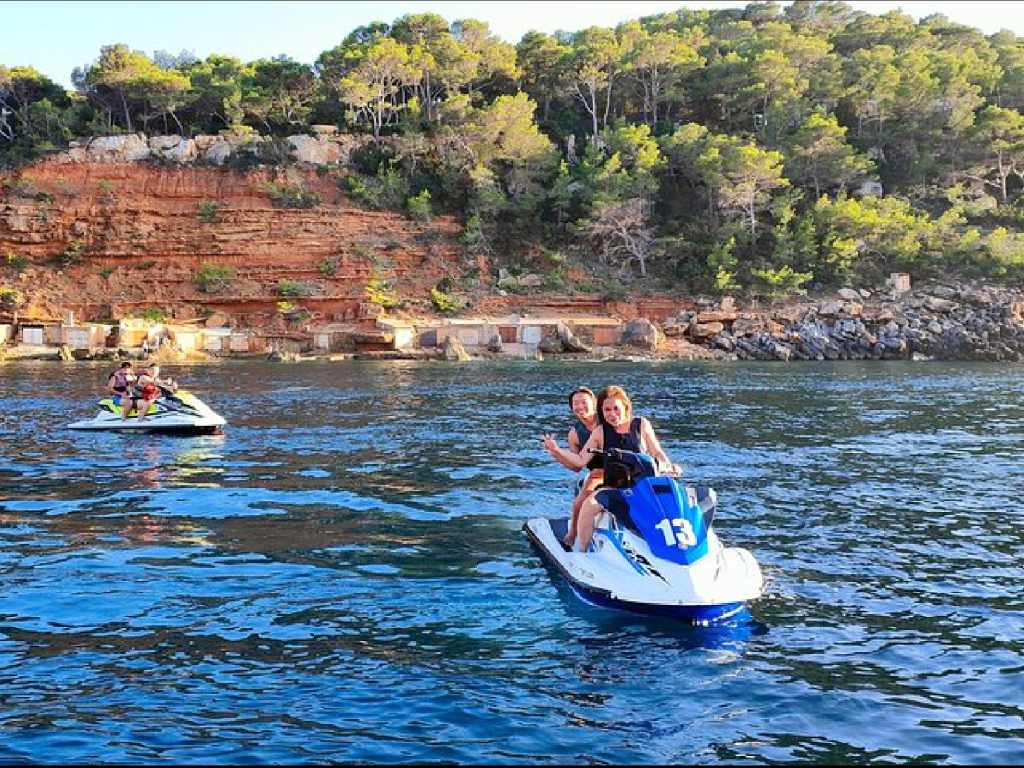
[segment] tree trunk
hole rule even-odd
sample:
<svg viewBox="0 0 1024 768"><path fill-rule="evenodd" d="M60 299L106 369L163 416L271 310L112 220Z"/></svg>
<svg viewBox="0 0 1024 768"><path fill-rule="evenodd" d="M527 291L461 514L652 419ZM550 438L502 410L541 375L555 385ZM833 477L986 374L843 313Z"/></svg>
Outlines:
<svg viewBox="0 0 1024 768"><path fill-rule="evenodd" d="M127 100L122 93L122 103L124 114L126 121L126 130L131 133L132 130L132 124L130 112Z"/></svg>

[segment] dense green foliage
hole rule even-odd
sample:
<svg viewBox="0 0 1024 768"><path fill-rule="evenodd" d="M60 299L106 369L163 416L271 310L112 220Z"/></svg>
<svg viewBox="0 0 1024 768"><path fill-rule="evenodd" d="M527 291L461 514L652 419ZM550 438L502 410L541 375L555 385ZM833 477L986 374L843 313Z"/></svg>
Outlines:
<svg viewBox="0 0 1024 768"><path fill-rule="evenodd" d="M853 281L878 285L892 269L924 276L966 274L1020 284L1024 242L1016 232L1024 219L1024 40L1007 31L988 36L936 14L918 22L898 11L876 16L830 0L799 0L783 8L770 1L731 9L674 12L575 33L527 33L515 47L492 35L486 23L421 13L357 28L309 66L282 57L246 63L226 56L146 55L121 45L104 46L95 64L75 71L71 94L29 67L0 68L0 160L8 169L67 146L74 137L123 133L256 134L276 141L325 123L368 140L344 167L330 169L346 193L368 206L399 210L419 221L444 212L460 217L470 254L553 275L555 267L543 254L557 252L590 269L598 283L668 276L684 290L747 291L773 296ZM283 206L312 207L320 200L300 187L278 185L266 191ZM199 216L211 221L217 212L211 200Z"/></svg>

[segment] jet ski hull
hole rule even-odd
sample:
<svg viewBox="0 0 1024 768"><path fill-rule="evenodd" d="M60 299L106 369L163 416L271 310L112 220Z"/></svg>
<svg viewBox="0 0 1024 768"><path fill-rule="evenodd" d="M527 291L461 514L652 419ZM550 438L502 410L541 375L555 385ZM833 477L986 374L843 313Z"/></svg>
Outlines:
<svg viewBox="0 0 1024 768"><path fill-rule="evenodd" d="M591 605L647 616L668 618L703 626L722 623L743 610L748 601L760 596L763 586L763 578L759 567L748 551L737 548L724 548L713 538L712 567L692 569L658 561L634 538L621 547L607 528L598 528L594 535L599 551L583 553L568 550L560 541L567 531L568 519L533 518L522 528L547 565L556 571L580 599ZM624 550L631 553L624 558Z"/></svg>
<svg viewBox="0 0 1024 768"><path fill-rule="evenodd" d="M93 418L68 424L66 428L81 431L104 431L190 435L218 434L226 424L226 420L192 394L182 390L177 393L154 401L145 419L139 422L132 411L127 418L122 418L121 408L108 397L99 401L99 411Z"/></svg>
<svg viewBox="0 0 1024 768"><path fill-rule="evenodd" d="M133 418L122 420L118 417L112 420L99 415L93 419L76 422L67 425L68 429L83 431L102 431L196 435L207 435L222 432L225 423L222 419L216 420L194 420L184 423L176 423L172 421L162 422L155 418L148 418L142 423Z"/></svg>

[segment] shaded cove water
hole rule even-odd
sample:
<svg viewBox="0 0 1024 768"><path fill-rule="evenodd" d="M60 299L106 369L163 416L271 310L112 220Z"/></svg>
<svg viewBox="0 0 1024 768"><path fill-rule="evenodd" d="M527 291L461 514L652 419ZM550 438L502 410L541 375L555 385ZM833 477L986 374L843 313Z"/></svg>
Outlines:
<svg viewBox="0 0 1024 768"><path fill-rule="evenodd" d="M227 361L166 367L229 420L224 435L193 437L74 433L65 424L90 415L111 364L17 363L0 369L0 763L261 763L770 764L1024 764L1024 366L912 363L769 364L498 362L361 362L282 364ZM582 605L542 564L520 528L528 517L566 511L575 477L546 457L538 437L551 429L563 439L570 425L566 395L578 384L623 384L692 482L710 483L720 494L716 527L725 544L750 548L768 576L767 594L727 627L699 628L603 611Z"/></svg>

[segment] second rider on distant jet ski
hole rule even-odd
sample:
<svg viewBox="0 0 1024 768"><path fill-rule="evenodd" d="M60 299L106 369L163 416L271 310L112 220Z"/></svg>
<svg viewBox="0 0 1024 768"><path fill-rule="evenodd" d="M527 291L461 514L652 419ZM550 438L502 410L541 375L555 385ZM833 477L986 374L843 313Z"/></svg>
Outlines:
<svg viewBox="0 0 1024 768"><path fill-rule="evenodd" d="M152 402L163 396L165 389L173 393L178 389L177 383L173 378L163 379L159 378L159 365L155 362L150 362L140 370L137 383L139 404L138 409L138 421L143 422Z"/></svg>

